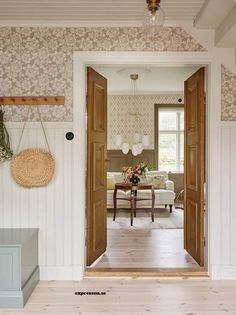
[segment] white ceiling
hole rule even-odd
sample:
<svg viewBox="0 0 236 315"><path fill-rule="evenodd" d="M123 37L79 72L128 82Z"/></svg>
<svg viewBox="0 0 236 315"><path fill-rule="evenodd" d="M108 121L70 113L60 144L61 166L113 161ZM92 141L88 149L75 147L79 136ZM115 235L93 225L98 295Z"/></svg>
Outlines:
<svg viewBox="0 0 236 315"><path fill-rule="evenodd" d="M196 28L205 29L210 29L214 30L215 38L215 43L216 47L229 48L236 48L236 0L209 0L204 3L195 20L194 25Z"/></svg>
<svg viewBox="0 0 236 315"><path fill-rule="evenodd" d="M222 0L209 0L204 3L195 20L195 26L205 29L216 29L221 23L224 18L231 12L235 5L235 1L231 0L224 0L222 3ZM211 13L214 12L214 14Z"/></svg>
<svg viewBox="0 0 236 315"><path fill-rule="evenodd" d="M136 93L141 94L175 92L183 92L184 88L184 81L189 77L195 72L197 71L199 67L144 67L132 66L132 68L127 68L127 66L117 65L114 66L110 65L91 65L94 69L108 79L108 94L132 94L132 82L130 78L131 73L139 73L139 78L136 82Z"/></svg>
<svg viewBox="0 0 236 315"><path fill-rule="evenodd" d="M63 23L87 25L94 25L98 24L105 25L139 25L142 18L143 11L146 6L146 0L60 0L0 0L0 23L7 22L16 23L18 22L35 24L40 23L56 23L63 24ZM167 23L173 21L186 21L193 22L205 1L206 0L162 0L161 5L165 12Z"/></svg>
<svg viewBox="0 0 236 315"><path fill-rule="evenodd" d="M0 26L142 26L143 9L147 7L146 0L0 0ZM211 29L215 30L215 46L225 48L236 48L236 0L161 0L161 5L166 14L166 19L165 26L193 26L202 29Z"/></svg>

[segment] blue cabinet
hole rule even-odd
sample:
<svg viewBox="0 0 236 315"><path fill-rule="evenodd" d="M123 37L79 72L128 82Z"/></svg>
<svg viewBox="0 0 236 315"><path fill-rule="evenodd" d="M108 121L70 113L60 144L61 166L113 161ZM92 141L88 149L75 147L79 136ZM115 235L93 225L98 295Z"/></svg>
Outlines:
<svg viewBox="0 0 236 315"><path fill-rule="evenodd" d="M0 229L0 308L22 308L37 284L39 280L38 253L38 229Z"/></svg>

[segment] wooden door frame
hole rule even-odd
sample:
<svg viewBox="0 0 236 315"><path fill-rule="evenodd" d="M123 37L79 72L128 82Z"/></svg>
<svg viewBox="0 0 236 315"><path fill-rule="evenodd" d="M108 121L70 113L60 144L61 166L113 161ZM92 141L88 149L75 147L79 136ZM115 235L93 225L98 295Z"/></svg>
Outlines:
<svg viewBox="0 0 236 315"><path fill-rule="evenodd" d="M190 65L205 66L207 74L206 91L207 89L207 130L206 134L207 146L207 163L206 167L207 189L207 199L206 203L207 211L207 256L208 274L211 279L217 279L218 275L217 271L220 263L221 250L220 246L212 246L212 244L220 244L221 233L220 228L220 172L216 170L220 170L220 145L221 103L221 62L217 57L213 57L211 53L205 52L130 52L84 51L82 52L74 52L73 83L73 111L74 149L73 154L74 158L73 173L77 174L73 179L74 188L73 197L73 279L83 279L86 265L85 260L85 226L86 184L86 65L99 64L114 64L168 66L186 66Z"/></svg>

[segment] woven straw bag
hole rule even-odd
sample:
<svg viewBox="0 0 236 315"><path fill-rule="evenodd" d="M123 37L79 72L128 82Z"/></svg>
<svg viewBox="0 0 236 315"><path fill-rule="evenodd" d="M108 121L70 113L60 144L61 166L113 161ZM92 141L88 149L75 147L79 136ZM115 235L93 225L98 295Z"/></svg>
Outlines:
<svg viewBox="0 0 236 315"><path fill-rule="evenodd" d="M55 168L55 162L50 152L49 144L47 138L45 130L42 122L40 114L38 109L39 116L41 124L44 134L46 142L48 147L48 151L44 149L36 148L32 148L26 149L14 155L11 161L11 172L12 176L16 183L24 187L30 188L31 187L39 187L46 186L52 179L54 174ZM18 152L25 128L26 122L25 122L20 139L17 151Z"/></svg>
<svg viewBox="0 0 236 315"><path fill-rule="evenodd" d="M34 148L30 148L32 149L27 149L22 151L18 154L13 157L11 163L11 173L16 183L24 187L37 187L46 186L51 180L54 174L55 167L55 163L53 158L51 154L46 150Z"/></svg>

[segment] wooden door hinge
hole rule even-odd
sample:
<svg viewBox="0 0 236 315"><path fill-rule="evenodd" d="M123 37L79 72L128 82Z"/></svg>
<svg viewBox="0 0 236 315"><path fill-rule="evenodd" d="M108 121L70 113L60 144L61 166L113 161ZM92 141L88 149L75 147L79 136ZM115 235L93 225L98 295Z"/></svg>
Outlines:
<svg viewBox="0 0 236 315"><path fill-rule="evenodd" d="M206 238L204 236L203 242L205 248L206 245Z"/></svg>
<svg viewBox="0 0 236 315"><path fill-rule="evenodd" d="M205 107L206 105L206 92L203 97L204 103Z"/></svg>

